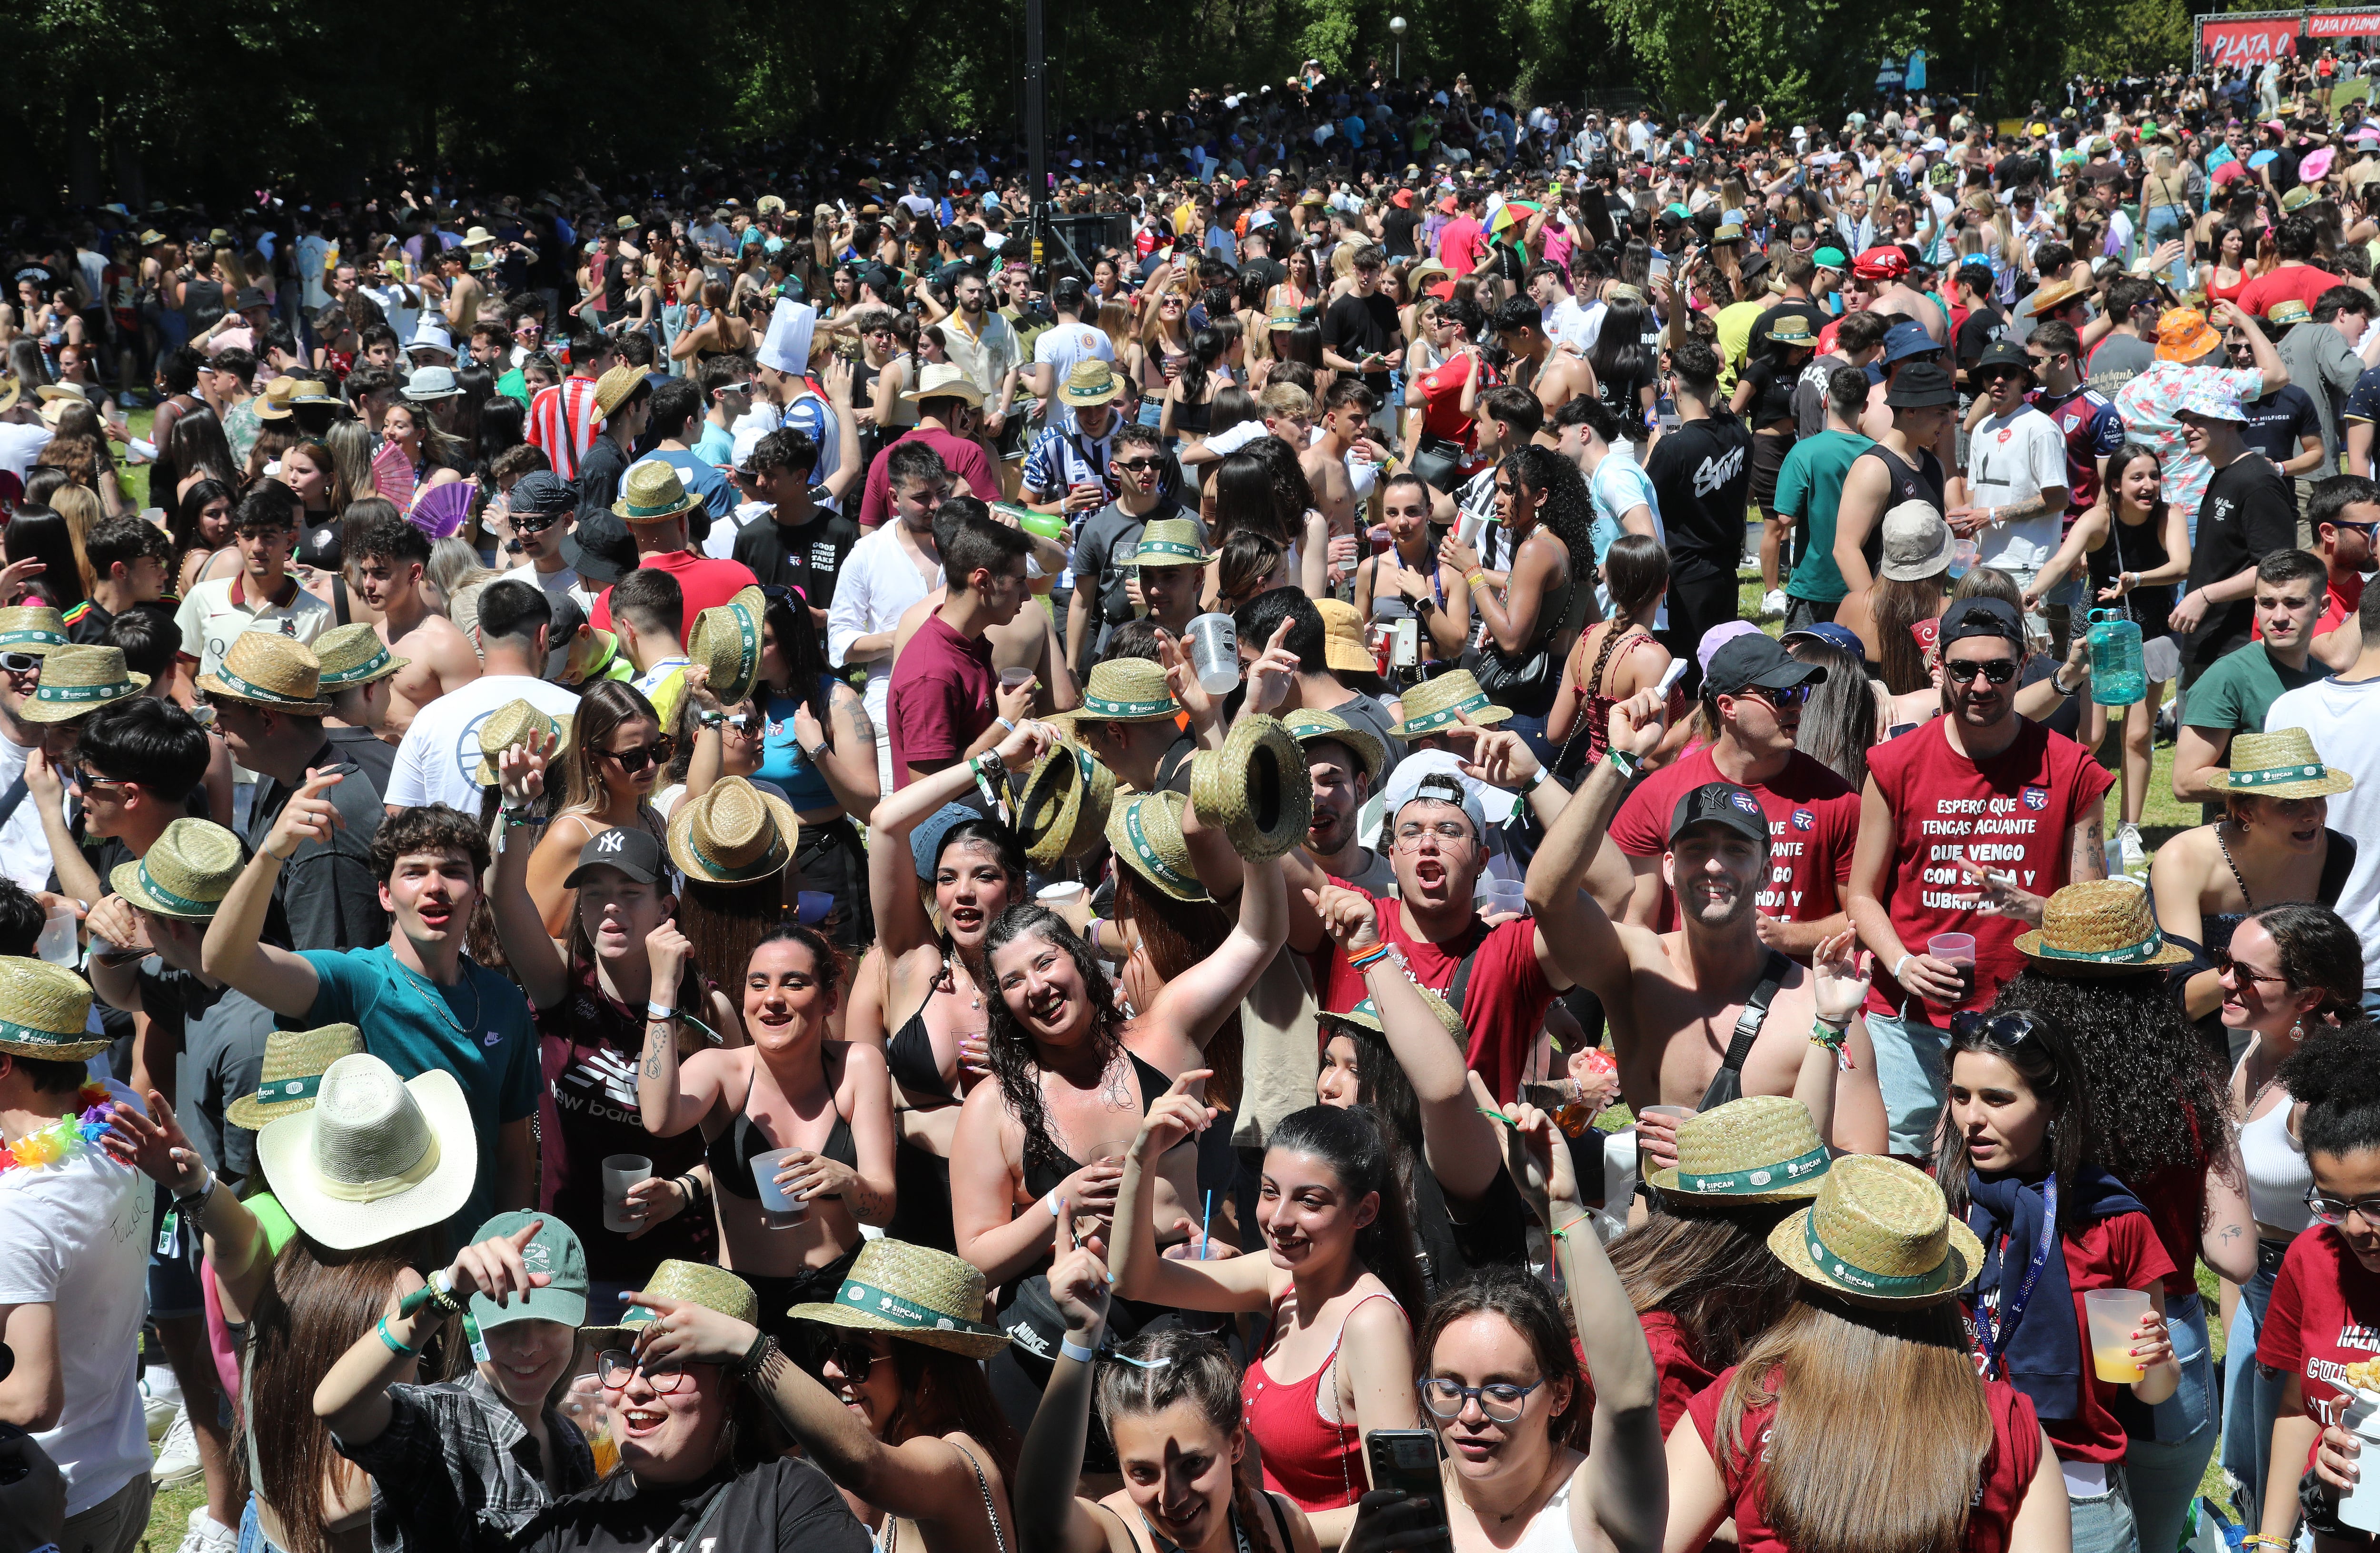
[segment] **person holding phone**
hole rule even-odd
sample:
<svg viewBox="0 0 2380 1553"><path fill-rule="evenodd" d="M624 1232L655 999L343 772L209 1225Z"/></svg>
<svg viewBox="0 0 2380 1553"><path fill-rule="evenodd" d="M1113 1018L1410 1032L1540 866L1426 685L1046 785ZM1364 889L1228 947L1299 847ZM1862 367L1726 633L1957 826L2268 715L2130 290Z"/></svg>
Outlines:
<svg viewBox="0 0 2380 1553"><path fill-rule="evenodd" d="M1355 249L1347 278L1347 286L1323 311L1320 322L1325 365L1339 371L1361 374L1365 384L1385 405L1390 389L1389 359L1403 348L1403 334L1393 301L1380 288L1386 258L1378 247L1366 244Z"/></svg>

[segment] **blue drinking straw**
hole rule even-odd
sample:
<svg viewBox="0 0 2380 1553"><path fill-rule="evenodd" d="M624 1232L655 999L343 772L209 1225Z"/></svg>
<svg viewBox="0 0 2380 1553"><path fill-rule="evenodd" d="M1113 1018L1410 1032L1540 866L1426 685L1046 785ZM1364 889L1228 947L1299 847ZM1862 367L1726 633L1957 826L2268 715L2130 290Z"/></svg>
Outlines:
<svg viewBox="0 0 2380 1553"><path fill-rule="evenodd" d="M1208 1259L1211 1254L1208 1232L1211 1220L1213 1192L1211 1188L1205 1194L1205 1207L1201 1228L1201 1244L1200 1259Z"/></svg>

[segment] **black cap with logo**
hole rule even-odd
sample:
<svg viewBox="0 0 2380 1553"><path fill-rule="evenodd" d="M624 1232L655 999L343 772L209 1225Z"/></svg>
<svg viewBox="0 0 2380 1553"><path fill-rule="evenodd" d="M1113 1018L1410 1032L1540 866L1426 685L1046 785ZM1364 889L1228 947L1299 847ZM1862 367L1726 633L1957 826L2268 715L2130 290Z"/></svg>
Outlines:
<svg viewBox="0 0 2380 1553"><path fill-rule="evenodd" d="M1672 844L1694 824L1710 822L1726 826L1765 848L1770 839L1767 822L1757 795L1742 786L1726 783L1708 783L1689 791L1678 802L1668 834Z"/></svg>

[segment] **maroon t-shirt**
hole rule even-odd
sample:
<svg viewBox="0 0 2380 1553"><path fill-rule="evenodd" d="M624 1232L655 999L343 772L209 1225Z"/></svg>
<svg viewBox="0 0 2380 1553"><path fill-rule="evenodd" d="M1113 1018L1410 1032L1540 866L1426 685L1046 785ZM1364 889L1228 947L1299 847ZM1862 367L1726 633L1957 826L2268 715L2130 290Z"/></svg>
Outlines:
<svg viewBox="0 0 2380 1553"><path fill-rule="evenodd" d="M1840 909L1840 887L1848 878L1859 827L1859 796L1838 774L1797 749L1773 782L1749 788L1760 801L1770 834L1769 871L1755 902L1764 916L1796 922L1817 922ZM1703 784L1727 781L1706 745L1643 779L1623 802L1609 830L1612 842L1632 857L1658 857L1667 850L1669 828L1681 797ZM1664 882L1658 922L1662 932L1678 927L1674 892Z"/></svg>
<svg viewBox="0 0 2380 1553"><path fill-rule="evenodd" d="M867 471L858 521L863 529L872 529L892 515L888 459L892 448L902 443L922 441L934 448L955 480L965 480L968 493L988 503L1001 500L1001 487L980 444L935 427L919 425L880 451Z"/></svg>
<svg viewBox="0 0 2380 1553"><path fill-rule="evenodd" d="M898 655L888 691L887 717L891 729L891 757L895 790L906 784L905 767L929 763L942 765L957 759L995 720L997 676L991 665L992 648L987 637L968 640L935 613L928 616Z"/></svg>

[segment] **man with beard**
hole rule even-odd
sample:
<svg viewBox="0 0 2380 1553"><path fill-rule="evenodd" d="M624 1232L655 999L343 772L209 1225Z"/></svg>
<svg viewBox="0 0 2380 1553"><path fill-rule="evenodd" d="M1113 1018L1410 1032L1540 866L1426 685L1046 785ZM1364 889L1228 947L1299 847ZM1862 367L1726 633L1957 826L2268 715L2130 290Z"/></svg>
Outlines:
<svg viewBox="0 0 2380 1553"><path fill-rule="evenodd" d="M971 267L962 270L951 285L954 309L941 320L948 358L980 395L983 439L1002 454L1001 490L970 490L969 493L989 501L1014 495L1014 478L1020 472L1007 467L1022 456L1017 439L1009 435L1009 411L1022 360L1020 345L1009 321L989 307L990 289L982 273Z"/></svg>
<svg viewBox="0 0 2380 1553"><path fill-rule="evenodd" d="M1733 1070L1742 1095L1791 1095L1810 1039L1839 1045L1848 1063L1837 1075L1830 1144L1839 1150L1874 1153L1885 1142L1885 1122L1872 1054L1856 1022L1832 1034L1815 1027L1815 974L1765 942L1757 895L1770 866L1770 838L1760 795L1721 780L1685 789L1666 813L1662 877L1677 902L1679 929L1665 933L1611 919L1580 883L1596 843L1605 832L1645 758L1659 746L1666 726L1659 697L1644 690L1613 710L1609 755L1597 765L1554 822L1528 869L1527 895L1541 941L1550 946L1553 972L1597 994L1609 1020L1623 1097L1638 1112L1640 1158L1656 1166L1674 1160L1675 1117L1644 1114L1654 1104L1693 1107L1735 1097L1712 1091L1724 1068ZM1814 955L1841 975L1856 975L1856 943L1844 933L1817 945Z"/></svg>
<svg viewBox="0 0 2380 1553"><path fill-rule="evenodd" d="M1386 749L1375 736L1330 711L1300 710L1282 719L1305 753L1312 790L1312 811L1305 850L1332 881L1351 885L1377 897L1387 895L1397 880L1387 854L1363 845L1358 838L1359 815L1381 772Z"/></svg>
<svg viewBox="0 0 2380 1553"><path fill-rule="evenodd" d="M2025 647L2016 611L2001 601L1979 596L1958 601L1939 621L1943 715L1871 750L1857 845L1846 894L1852 920L1876 963L1865 1010L1895 1154L1929 1157L1945 1097L1944 1047L1952 1013L1989 1008L1998 989L2024 964L2014 944L2020 930L2039 921L2045 898L2067 883L2105 877L2103 799L2116 779L2077 744L2017 713L2012 698ZM1943 944L1944 934L1967 937L1972 946Z"/></svg>
<svg viewBox="0 0 2380 1553"><path fill-rule="evenodd" d="M2347 673L2362 652L2362 635L2356 627L2368 569L2374 564L2375 530L2380 530L2380 485L2360 476L2340 475L2313 484L2308 516L2327 571L2326 601L2311 629L2312 656L2336 673Z"/></svg>

